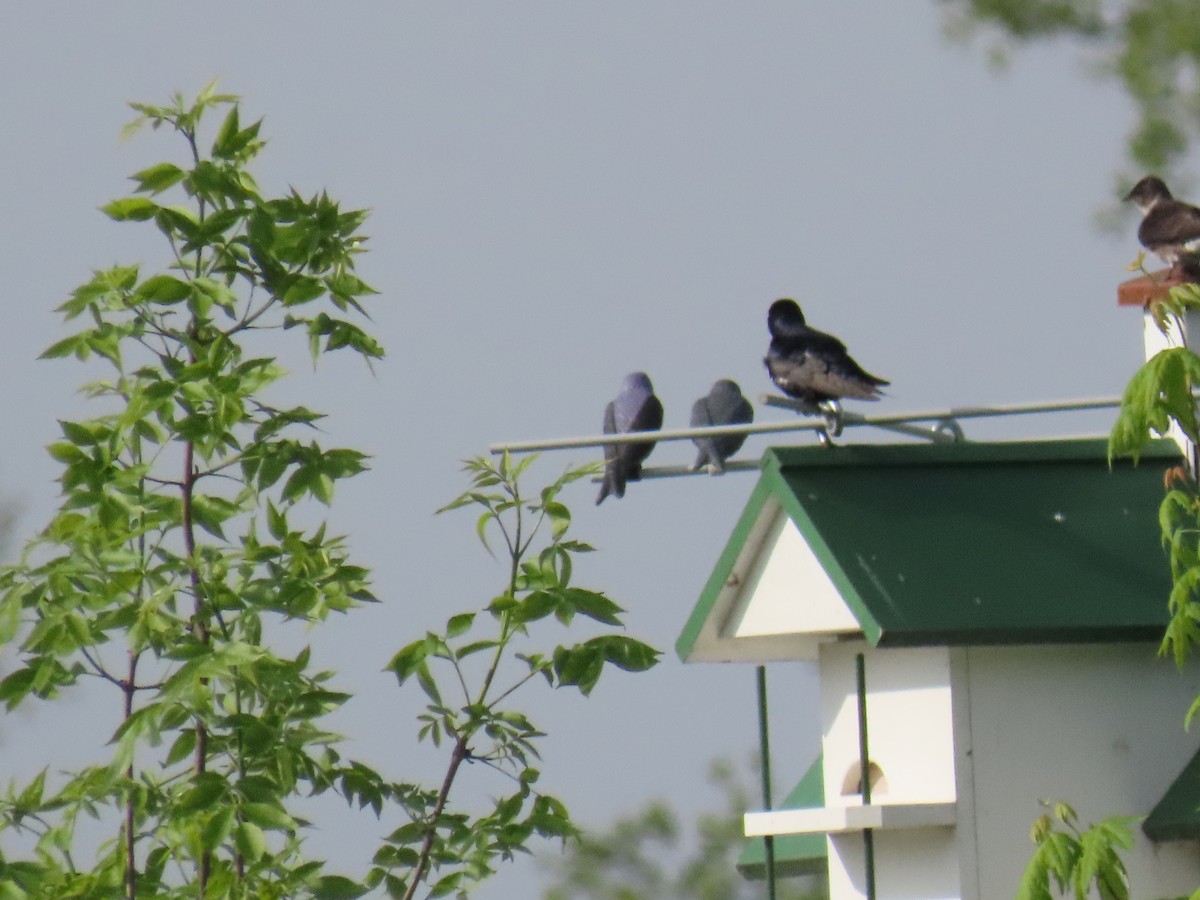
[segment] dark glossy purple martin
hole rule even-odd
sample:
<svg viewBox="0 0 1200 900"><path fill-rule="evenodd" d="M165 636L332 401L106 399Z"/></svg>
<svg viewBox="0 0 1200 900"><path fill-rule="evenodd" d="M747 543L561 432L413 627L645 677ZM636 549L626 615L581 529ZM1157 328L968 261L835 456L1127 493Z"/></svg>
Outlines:
<svg viewBox="0 0 1200 900"><path fill-rule="evenodd" d="M703 427L746 424L753 422L753 408L736 383L729 379L719 379L712 387L708 395L695 401L692 409L690 423L691 427ZM725 461L742 447L746 436L736 434L703 438L699 437L691 438L700 451L693 467L695 471L706 465L711 474L723 473Z"/></svg>
<svg viewBox="0 0 1200 900"><path fill-rule="evenodd" d="M844 344L833 336L808 327L798 305L792 299L779 299L772 304L768 313L768 327L772 339L764 363L774 384L787 395L813 406L846 398L877 400L881 395L880 388L890 383L867 372L847 353Z"/></svg>
<svg viewBox="0 0 1200 900"><path fill-rule="evenodd" d="M634 372L625 377L621 390L616 399L607 404L604 415L603 434L620 434L661 429L663 418L663 406L655 395L649 377L643 372ZM619 498L624 496L627 482L640 480L642 464L654 447L655 441L649 441L604 445L605 469L602 486L596 501L598 506L610 493Z"/></svg>

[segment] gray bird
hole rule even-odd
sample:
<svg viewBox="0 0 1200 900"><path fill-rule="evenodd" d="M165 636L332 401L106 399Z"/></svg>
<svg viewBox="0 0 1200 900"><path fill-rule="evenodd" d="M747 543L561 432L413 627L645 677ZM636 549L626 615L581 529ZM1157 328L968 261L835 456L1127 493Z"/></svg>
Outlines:
<svg viewBox="0 0 1200 900"><path fill-rule="evenodd" d="M625 376L621 391L615 400L607 404L604 415L603 430L604 434L623 434L632 432L660 430L663 420L663 406L655 395L649 377L643 372L635 372ZM598 506L610 493L619 498L624 496L627 481L640 480L641 466L654 447L655 441L650 441L604 445L605 469L603 482L597 501Z"/></svg>
<svg viewBox="0 0 1200 900"><path fill-rule="evenodd" d="M787 395L812 405L835 403L846 397L864 400L877 400L881 394L880 388L890 383L867 372L847 353L844 345L837 338L809 327L798 305L792 299L779 299L772 304L768 313L768 326L772 339L764 363L774 384Z"/></svg>
<svg viewBox="0 0 1200 900"><path fill-rule="evenodd" d="M1155 176L1145 176L1133 187L1123 200L1134 202L1144 216L1138 230L1138 238L1142 245L1177 270L1182 256L1197 250L1200 240L1200 208L1175 199L1163 181Z"/></svg>
<svg viewBox="0 0 1200 900"><path fill-rule="evenodd" d="M692 428L713 426L747 424L753 422L753 409L750 403L743 395L739 386L731 379L720 379L714 383L708 395L695 401L691 414L690 424ZM710 474L723 474L725 461L739 451L745 440L745 435L736 434L703 438L699 437L691 438L700 451L692 469L697 470L706 465Z"/></svg>

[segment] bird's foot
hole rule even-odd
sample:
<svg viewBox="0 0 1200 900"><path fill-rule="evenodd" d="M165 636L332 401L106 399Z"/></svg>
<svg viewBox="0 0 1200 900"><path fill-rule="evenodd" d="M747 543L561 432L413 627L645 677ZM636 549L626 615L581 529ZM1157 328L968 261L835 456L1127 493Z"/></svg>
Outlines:
<svg viewBox="0 0 1200 900"><path fill-rule="evenodd" d="M840 437L843 431L844 423L844 416L841 404L836 400L828 400L819 405L820 413L825 422L825 429L830 437Z"/></svg>
<svg viewBox="0 0 1200 900"><path fill-rule="evenodd" d="M823 420L823 424L816 432L819 443L824 447L833 447L833 438L841 436L843 429L843 413L841 405L835 400L827 400L819 403L817 413Z"/></svg>

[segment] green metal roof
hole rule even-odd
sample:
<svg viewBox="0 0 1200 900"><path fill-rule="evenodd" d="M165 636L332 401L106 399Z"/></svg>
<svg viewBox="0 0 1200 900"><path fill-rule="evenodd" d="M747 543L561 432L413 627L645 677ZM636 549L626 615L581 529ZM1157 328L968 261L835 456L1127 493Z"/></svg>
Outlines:
<svg viewBox="0 0 1200 900"><path fill-rule="evenodd" d="M1188 762L1180 774L1172 783L1162 798L1142 823L1143 832L1152 840L1158 842L1200 838L1200 752Z"/></svg>
<svg viewBox="0 0 1200 900"><path fill-rule="evenodd" d="M1170 576L1159 537L1158 514L1164 469L1181 461L1172 441L1156 441L1142 453L1140 465L1121 458L1109 465L1103 439L1027 442L773 448L764 454L761 477L677 644L678 654L686 660L715 608L748 541L762 540L761 518L780 508L795 524L869 640L881 646L1158 640L1166 623Z"/></svg>
<svg viewBox="0 0 1200 900"><path fill-rule="evenodd" d="M776 835L774 843L775 873L780 877L825 874L827 862L827 847L825 835L821 834ZM779 809L794 809L822 807L824 803L822 755L818 756L801 780L779 805ZM747 879L766 879L765 839L756 837L747 840L736 864L739 872Z"/></svg>

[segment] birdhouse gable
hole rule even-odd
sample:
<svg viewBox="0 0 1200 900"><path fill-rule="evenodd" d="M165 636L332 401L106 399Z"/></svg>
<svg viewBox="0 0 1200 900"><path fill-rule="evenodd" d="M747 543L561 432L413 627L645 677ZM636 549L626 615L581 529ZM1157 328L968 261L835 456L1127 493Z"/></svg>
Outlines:
<svg viewBox="0 0 1200 900"><path fill-rule="evenodd" d="M818 537L805 532L806 517L801 506L780 483L778 471L766 470L704 590L702 597L677 643L677 651L686 661L817 660L819 644L861 631L860 617L848 604L839 582L845 581L837 571L829 572L827 551Z"/></svg>
<svg viewBox="0 0 1200 900"><path fill-rule="evenodd" d="M830 577L792 519L773 503L775 510L768 524L765 539L758 553L746 553L730 574L727 584L737 589L725 633L736 638L785 634L809 634L816 635L855 632L860 628L858 621L846 605Z"/></svg>

